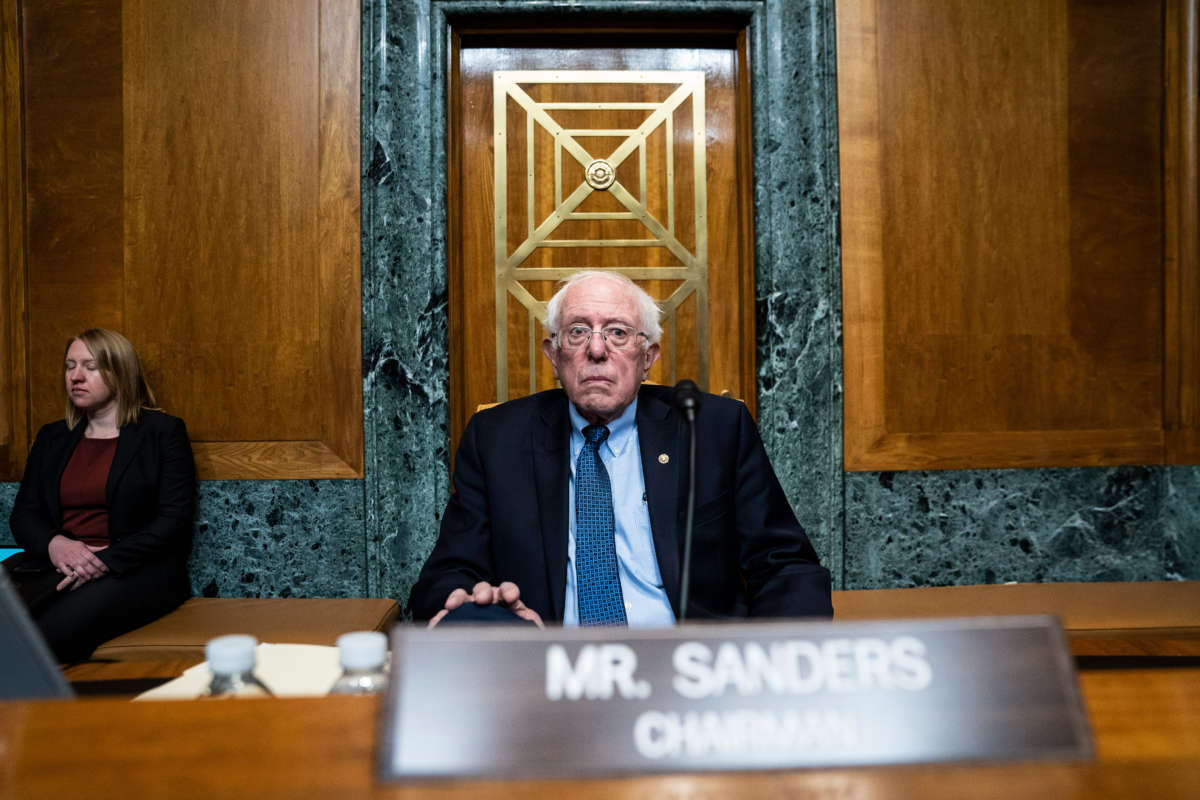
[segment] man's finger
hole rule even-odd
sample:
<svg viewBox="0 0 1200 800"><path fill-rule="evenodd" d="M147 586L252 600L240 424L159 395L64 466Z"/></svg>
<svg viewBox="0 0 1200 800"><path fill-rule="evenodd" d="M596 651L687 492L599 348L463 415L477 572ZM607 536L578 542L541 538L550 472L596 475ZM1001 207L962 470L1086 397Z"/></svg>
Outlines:
<svg viewBox="0 0 1200 800"><path fill-rule="evenodd" d="M448 612L459 607L471 597L464 589L459 588L452 591L444 604L443 610Z"/></svg>
<svg viewBox="0 0 1200 800"><path fill-rule="evenodd" d="M520 591L518 586L514 583L510 581L505 581L500 584L497 590L501 600L506 605L511 606L520 602Z"/></svg>
<svg viewBox="0 0 1200 800"><path fill-rule="evenodd" d="M494 603L496 597L493 586L489 583L485 581L481 581L474 586L472 590L472 599L478 605L488 605Z"/></svg>
<svg viewBox="0 0 1200 800"><path fill-rule="evenodd" d="M544 629L545 625L537 612L527 606L520 599L520 589L514 582L504 581L498 588L498 593L502 595L504 604L512 613L520 618L533 622L540 628Z"/></svg>
<svg viewBox="0 0 1200 800"><path fill-rule="evenodd" d="M514 605L510 606L510 610L517 616L521 618L532 622L540 629L544 629L545 625L540 616L536 611L526 606L520 601Z"/></svg>

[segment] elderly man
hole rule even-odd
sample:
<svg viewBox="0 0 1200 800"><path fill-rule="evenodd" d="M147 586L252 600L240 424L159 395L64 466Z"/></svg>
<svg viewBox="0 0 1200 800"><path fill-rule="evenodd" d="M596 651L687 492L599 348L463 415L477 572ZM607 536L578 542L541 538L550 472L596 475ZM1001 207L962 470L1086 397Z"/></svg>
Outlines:
<svg viewBox="0 0 1200 800"><path fill-rule="evenodd" d="M440 537L409 598L409 610L418 619L491 615L570 625L621 624L668 627L679 617L688 449L687 426L665 387L642 385L659 354L659 310L651 297L618 273L587 271L573 274L549 302L543 350L563 388L508 402L472 416L456 455L454 490L442 521ZM830 580L783 494L753 422L742 403L705 394L697 420L696 501L687 619L831 616Z"/></svg>

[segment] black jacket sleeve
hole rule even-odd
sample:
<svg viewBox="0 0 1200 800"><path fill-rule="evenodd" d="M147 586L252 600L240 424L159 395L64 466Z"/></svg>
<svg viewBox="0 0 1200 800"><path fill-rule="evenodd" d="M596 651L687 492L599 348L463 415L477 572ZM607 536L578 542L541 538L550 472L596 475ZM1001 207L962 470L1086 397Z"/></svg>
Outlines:
<svg viewBox="0 0 1200 800"><path fill-rule="evenodd" d="M441 523L439 538L410 594L407 610L415 619L426 620L437 614L443 607L447 596L456 588L471 589L478 581L494 580L491 553L491 527L487 493L487 480L477 439L478 424L474 416L468 424L456 453L452 493Z"/></svg>
<svg viewBox="0 0 1200 800"><path fill-rule="evenodd" d="M164 414L155 414L156 419L145 421L151 427L150 434L117 484L110 501L109 520L111 545L96 554L114 573L121 574L150 561L173 555L185 559L190 551L196 499L196 477L192 450L184 421Z"/></svg>
<svg viewBox="0 0 1200 800"><path fill-rule="evenodd" d="M55 466L52 462L53 441L64 438L67 429L63 422L43 426L39 431L29 454L21 482L10 517L10 526L16 542L28 553L48 559L48 546L51 539L59 533L66 533L59 528L59 521L53 518L46 497L48 475L54 475Z"/></svg>
<svg viewBox="0 0 1200 800"><path fill-rule="evenodd" d="M754 617L832 617L831 580L828 570L820 564L814 548L794 514L769 460L757 428L744 406L739 409L736 467L735 516L739 533L741 572L746 585L747 615Z"/></svg>

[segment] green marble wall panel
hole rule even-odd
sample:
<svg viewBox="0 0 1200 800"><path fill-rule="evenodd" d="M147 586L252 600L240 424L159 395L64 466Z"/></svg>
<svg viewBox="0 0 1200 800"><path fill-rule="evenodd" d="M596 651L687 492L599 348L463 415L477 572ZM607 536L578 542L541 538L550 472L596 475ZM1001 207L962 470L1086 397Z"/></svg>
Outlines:
<svg viewBox="0 0 1200 800"><path fill-rule="evenodd" d="M390 2L366 0L363 4L362 195L363 248L364 420L366 448L365 525L368 591L373 595L396 597L402 604L436 536L437 523L448 497L448 399L444 114L440 59L432 50L430 4L424 0Z"/></svg>
<svg viewBox="0 0 1200 800"><path fill-rule="evenodd" d="M367 593L362 481L338 480L330 481L202 481L199 486L194 544L190 565L193 591L196 595L230 597L322 597L363 596ZM18 484L0 482L0 510L4 521L0 535L0 546L15 544L7 523Z"/></svg>
<svg viewBox="0 0 1200 800"><path fill-rule="evenodd" d="M1165 578L1176 580L1200 580L1200 467L1173 467L1165 470L1165 495L1162 512L1165 541Z"/></svg>
<svg viewBox="0 0 1200 800"><path fill-rule="evenodd" d="M3 515L0 522L0 546L16 546L8 522L8 521L19 484L12 482L0 483L0 511Z"/></svg>
<svg viewBox="0 0 1200 800"><path fill-rule="evenodd" d="M758 423L777 474L797 514L838 584L842 573L841 387L836 96L834 19L832 3L773 0L764 4L751 41L754 100L757 361L758 365Z"/></svg>
<svg viewBox="0 0 1200 800"><path fill-rule="evenodd" d="M203 481L199 485L195 539L190 566L194 594L211 597L317 597L364 596L368 595L363 510L363 482L354 480L305 481Z"/></svg>
<svg viewBox="0 0 1200 800"><path fill-rule="evenodd" d="M1011 581L1164 580L1164 508L1166 486L1164 467L1124 467L1111 469L971 470L967 471L852 473L846 475L845 586L854 588L1001 583Z"/></svg>

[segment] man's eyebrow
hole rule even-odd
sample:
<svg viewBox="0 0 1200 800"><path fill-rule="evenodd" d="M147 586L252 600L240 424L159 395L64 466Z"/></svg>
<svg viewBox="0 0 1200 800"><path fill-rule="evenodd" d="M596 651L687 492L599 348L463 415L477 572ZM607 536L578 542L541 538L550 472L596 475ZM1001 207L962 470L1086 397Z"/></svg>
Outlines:
<svg viewBox="0 0 1200 800"><path fill-rule="evenodd" d="M614 317L603 320L600 324L601 327L607 327L613 325L620 325L626 327L637 328L637 325L620 317ZM566 326L571 326L578 325L589 326L592 324L585 319L576 318L565 323Z"/></svg>

